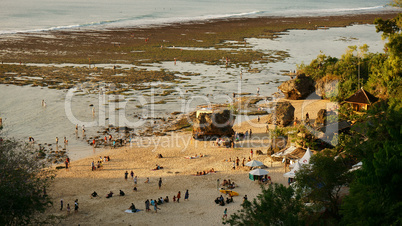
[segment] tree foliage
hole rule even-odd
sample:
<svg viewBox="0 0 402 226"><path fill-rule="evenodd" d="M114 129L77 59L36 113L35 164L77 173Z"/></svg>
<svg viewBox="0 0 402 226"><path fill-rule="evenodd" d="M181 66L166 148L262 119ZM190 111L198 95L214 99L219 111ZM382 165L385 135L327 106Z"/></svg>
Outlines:
<svg viewBox="0 0 402 226"><path fill-rule="evenodd" d="M364 160L362 169L356 171L356 178L350 187L350 195L346 197L342 209L343 216L342 225L402 225L402 195L401 191L402 181L402 145L386 141L382 148L375 154L372 160L368 159Z"/></svg>
<svg viewBox="0 0 402 226"><path fill-rule="evenodd" d="M43 212L51 203L50 199L46 194L46 189L54 175L53 172L46 169L46 165L41 161L34 158L37 154L29 144L22 144L16 141L9 139L5 139L0 144L0 225L15 225L36 224L39 220L36 214Z"/></svg>
<svg viewBox="0 0 402 226"><path fill-rule="evenodd" d="M343 158L338 156L336 159L334 153L328 150L323 150L323 151L313 156L310 160L310 166L306 166L296 173L296 183L298 188L308 191L306 194L309 201L325 207L330 216L337 221L340 219L339 209L339 205L341 190L350 180L349 174L347 173L348 169Z"/></svg>
<svg viewBox="0 0 402 226"><path fill-rule="evenodd" d="M301 196L296 194L292 187L287 187L279 184L269 185L268 189L262 188L262 193L257 196L252 202L246 201L242 204L242 209L236 213L232 214L229 219L223 222L224 224L237 225L304 225L303 215L304 211L304 206L301 200Z"/></svg>

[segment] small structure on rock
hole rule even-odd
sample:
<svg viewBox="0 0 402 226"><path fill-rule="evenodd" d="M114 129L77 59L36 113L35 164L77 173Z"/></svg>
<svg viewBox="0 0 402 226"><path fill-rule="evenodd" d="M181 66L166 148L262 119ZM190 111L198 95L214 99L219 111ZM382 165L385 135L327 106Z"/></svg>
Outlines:
<svg viewBox="0 0 402 226"><path fill-rule="evenodd" d="M196 117L194 121L193 128L193 137L197 139L219 137L232 137L234 134L233 125L235 120L235 116L231 110L218 108L201 108L197 110Z"/></svg>

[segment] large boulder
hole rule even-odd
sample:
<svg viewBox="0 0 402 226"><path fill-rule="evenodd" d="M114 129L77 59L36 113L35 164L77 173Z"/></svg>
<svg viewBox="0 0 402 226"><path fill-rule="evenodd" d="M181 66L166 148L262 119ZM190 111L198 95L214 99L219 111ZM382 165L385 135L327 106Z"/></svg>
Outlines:
<svg viewBox="0 0 402 226"><path fill-rule="evenodd" d="M328 99L335 96L338 96L338 78L334 77L326 76L316 81L315 87L315 91L317 95L323 98Z"/></svg>
<svg viewBox="0 0 402 226"><path fill-rule="evenodd" d="M284 127L290 124L294 119L294 113L295 109L291 104L290 102L286 101L284 102L279 102L276 104L275 111L272 113L268 115L268 118L267 123L277 125L281 127Z"/></svg>
<svg viewBox="0 0 402 226"><path fill-rule="evenodd" d="M286 99L295 100L301 99L305 99L308 96L313 92L314 92L315 87L314 86L314 81L309 77L305 76L305 74L300 74L295 77L297 78L282 83L278 88L284 93Z"/></svg>
<svg viewBox="0 0 402 226"><path fill-rule="evenodd" d="M325 126L327 114L327 110L325 109L320 109L315 120L315 125L318 126Z"/></svg>
<svg viewBox="0 0 402 226"><path fill-rule="evenodd" d="M233 124L235 120L235 117L230 110L216 110L212 113L199 113L197 117L195 118L193 126L193 135L195 138L218 137L230 137L234 135Z"/></svg>

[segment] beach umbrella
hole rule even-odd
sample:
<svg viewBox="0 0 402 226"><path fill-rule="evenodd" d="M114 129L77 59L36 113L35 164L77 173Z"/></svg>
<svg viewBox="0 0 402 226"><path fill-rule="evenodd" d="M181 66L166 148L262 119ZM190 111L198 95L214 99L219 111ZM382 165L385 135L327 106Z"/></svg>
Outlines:
<svg viewBox="0 0 402 226"><path fill-rule="evenodd" d="M245 165L251 167L261 166L264 165L262 162L254 160L251 161L246 163Z"/></svg>
<svg viewBox="0 0 402 226"><path fill-rule="evenodd" d="M269 172L267 170L261 169L257 169L250 171L249 174L257 176L267 175Z"/></svg>

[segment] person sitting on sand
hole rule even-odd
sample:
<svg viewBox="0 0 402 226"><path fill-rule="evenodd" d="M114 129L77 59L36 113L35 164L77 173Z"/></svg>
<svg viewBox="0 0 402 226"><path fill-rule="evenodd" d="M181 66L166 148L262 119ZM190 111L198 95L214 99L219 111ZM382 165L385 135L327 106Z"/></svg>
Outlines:
<svg viewBox="0 0 402 226"><path fill-rule="evenodd" d="M91 199L93 197L97 197L98 195L95 190L91 195Z"/></svg>
<svg viewBox="0 0 402 226"><path fill-rule="evenodd" d="M158 170L162 168L157 164L156 163L156 168L155 166L154 170Z"/></svg>
<svg viewBox="0 0 402 226"><path fill-rule="evenodd" d="M135 187L134 186L133 191L137 191L137 187Z"/></svg>
<svg viewBox="0 0 402 226"><path fill-rule="evenodd" d="M125 193L121 190L120 189L119 195L121 196L125 196Z"/></svg>
<svg viewBox="0 0 402 226"><path fill-rule="evenodd" d="M111 190L109 194L107 194L106 198L111 198L112 197L114 193L113 193Z"/></svg>
<svg viewBox="0 0 402 226"><path fill-rule="evenodd" d="M156 203L159 205L163 204L162 203L161 199L159 197L158 200Z"/></svg>
<svg viewBox="0 0 402 226"><path fill-rule="evenodd" d="M149 177L147 177L146 181L143 183L149 183Z"/></svg>
<svg viewBox="0 0 402 226"><path fill-rule="evenodd" d="M169 199L167 195L166 198L164 200L165 203L168 203L169 201Z"/></svg>
<svg viewBox="0 0 402 226"><path fill-rule="evenodd" d="M132 212L136 212L136 208L134 204L132 203L130 207L129 208Z"/></svg>

